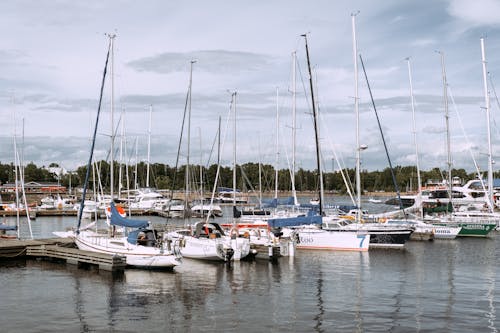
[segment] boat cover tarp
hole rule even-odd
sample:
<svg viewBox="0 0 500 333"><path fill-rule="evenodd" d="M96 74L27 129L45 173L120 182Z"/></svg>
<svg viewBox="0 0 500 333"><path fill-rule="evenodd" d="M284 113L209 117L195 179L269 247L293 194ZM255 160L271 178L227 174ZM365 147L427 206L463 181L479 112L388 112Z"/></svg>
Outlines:
<svg viewBox="0 0 500 333"><path fill-rule="evenodd" d="M261 208L275 208L279 206L290 206L294 205L294 197L292 196L290 197L289 197L284 200L279 200L278 198L274 198L270 200L267 200L263 201Z"/></svg>
<svg viewBox="0 0 500 333"><path fill-rule="evenodd" d="M127 241L131 244L135 245L140 244L138 245L153 246L156 242L155 236L153 231L148 229L137 229L130 232L129 233L127 237ZM143 237L142 239L141 237L142 242L140 243L138 242L141 232Z"/></svg>
<svg viewBox="0 0 500 333"><path fill-rule="evenodd" d="M231 193L233 192L233 188L223 187L218 187L217 190L219 192L231 192ZM238 189L237 188L235 192L240 193L238 192L242 192Z"/></svg>
<svg viewBox="0 0 500 333"><path fill-rule="evenodd" d="M17 230L17 226L13 225L10 225L0 224L0 230L7 231L13 230Z"/></svg>
<svg viewBox="0 0 500 333"><path fill-rule="evenodd" d="M148 226L148 221L142 220L128 219L121 216L117 210L113 202L111 202L111 214L110 221L111 225L121 226L125 227L136 228L144 228Z"/></svg>
<svg viewBox="0 0 500 333"><path fill-rule="evenodd" d="M318 215L311 211L306 215L296 217L282 218L269 219L268 224L270 228L291 227L310 224L322 224L322 216Z"/></svg>
<svg viewBox="0 0 500 333"><path fill-rule="evenodd" d="M324 204L323 207L325 209L333 209L340 210L347 213L348 212L352 209L357 209L357 206L353 205L338 205L328 204ZM319 205L316 204L316 205L308 203L301 203L299 208L303 208L310 209L317 211L319 210Z"/></svg>

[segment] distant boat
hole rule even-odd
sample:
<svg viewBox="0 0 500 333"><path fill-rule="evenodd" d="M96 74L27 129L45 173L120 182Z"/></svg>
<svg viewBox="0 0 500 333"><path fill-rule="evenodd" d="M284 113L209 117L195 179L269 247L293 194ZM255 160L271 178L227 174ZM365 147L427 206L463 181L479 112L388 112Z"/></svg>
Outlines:
<svg viewBox="0 0 500 333"><path fill-rule="evenodd" d="M319 205L320 201L319 198L313 198L311 199L310 199L309 203L312 205Z"/></svg>
<svg viewBox="0 0 500 333"><path fill-rule="evenodd" d="M15 234L10 234L6 232L8 231L17 231L17 226L13 225L9 225L2 223L0 225L0 238L7 239L17 239L17 235Z"/></svg>
<svg viewBox="0 0 500 333"><path fill-rule="evenodd" d="M369 198L368 201L368 202L373 203L382 203L382 200L373 198Z"/></svg>

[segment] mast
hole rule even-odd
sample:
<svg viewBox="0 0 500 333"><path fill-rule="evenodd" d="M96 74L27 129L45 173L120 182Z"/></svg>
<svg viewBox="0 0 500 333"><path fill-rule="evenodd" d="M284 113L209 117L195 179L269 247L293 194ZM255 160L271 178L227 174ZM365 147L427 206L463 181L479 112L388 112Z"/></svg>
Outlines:
<svg viewBox="0 0 500 333"><path fill-rule="evenodd" d="M452 178L451 169L452 165L451 154L451 146L449 122L448 97L446 71L445 67L444 54L443 52L439 51L441 58L442 73L443 87L444 107L445 111L446 137L447 147L447 160L448 188L449 206L453 205L452 204Z"/></svg>
<svg viewBox="0 0 500 333"><path fill-rule="evenodd" d="M201 205L202 217L204 213L203 205L204 203L203 188L203 161L202 142L201 127L198 127L199 132L200 146L200 166L199 170L200 182L200 193Z"/></svg>
<svg viewBox="0 0 500 333"><path fill-rule="evenodd" d="M152 115L153 107L151 103L149 110L149 118L148 137L147 156L147 163L146 182L146 188L149 188L150 170L150 155L151 137L152 117Z"/></svg>
<svg viewBox="0 0 500 333"><path fill-rule="evenodd" d="M318 174L320 178L321 176L320 150L319 145L318 126L317 121L316 104L314 98L314 93L312 75L310 63L309 53L307 39L307 35L303 34L305 41L306 53L308 69L310 86L311 94L312 106L315 136L316 150L316 154ZM320 188L319 193L319 213L321 217L323 214L323 194Z"/></svg>
<svg viewBox="0 0 500 333"><path fill-rule="evenodd" d="M14 126L14 136L13 140L14 150L14 159L15 181L15 189L16 207L16 216L17 236L18 240L20 237L20 218L19 205L20 207L19 200L19 188L18 190L19 183L18 164L18 154L17 150L16 137L17 135L15 129L15 123Z"/></svg>
<svg viewBox="0 0 500 333"><path fill-rule="evenodd" d="M258 146L259 150L259 165L258 169L259 179L259 208L263 207L262 206L262 166L261 155L261 151L260 146L261 148L260 139L260 134L259 137L259 142Z"/></svg>
<svg viewBox="0 0 500 333"><path fill-rule="evenodd" d="M122 175L123 157L123 150L124 130L124 108L122 108L120 120L121 124L120 143L120 158L119 156L120 162L119 167L118 196L119 200L121 197L123 177Z"/></svg>
<svg viewBox="0 0 500 333"><path fill-rule="evenodd" d="M487 131L488 153L488 197L490 208L493 211L493 165L492 156L491 135L490 122L491 118L490 113L490 103L488 86L487 79L487 66L485 54L484 38L480 38L481 49L482 61L484 89L485 107L486 111L487 123Z"/></svg>
<svg viewBox="0 0 500 333"><path fill-rule="evenodd" d="M278 178L279 174L278 170L279 156L279 90L280 89L276 88L276 132L275 130L276 136L276 147L275 168L275 197L277 200L278 196Z"/></svg>
<svg viewBox="0 0 500 333"><path fill-rule="evenodd" d="M185 172L185 212L188 206L189 196L189 175L190 153L190 134L191 112L191 107L192 85L192 75L193 65L196 61L191 59L190 64L190 75L189 79L188 98L188 112L187 135L187 152Z"/></svg>
<svg viewBox="0 0 500 333"><path fill-rule="evenodd" d="M361 222L361 188L360 165L360 153L362 149L360 145L359 110L359 102L358 79L358 62L357 58L358 56L356 36L356 26L355 19L359 12L359 11L351 14L352 25L353 45L354 74L355 86L354 104L355 109L356 125L356 168L355 172L356 178L356 203L358 210L356 216L356 222Z"/></svg>
<svg viewBox="0 0 500 333"><path fill-rule="evenodd" d="M408 67L409 82L411 102L412 113L413 133L415 149L416 159L417 176L418 188L418 197L421 198L422 192L421 179L419 161L419 154L417 136L416 128L415 113L415 108L413 91L412 78L412 73L411 69L410 58L406 58ZM423 219L423 207L420 202L419 207L420 218Z"/></svg>
<svg viewBox="0 0 500 333"><path fill-rule="evenodd" d="M110 113L111 121L110 119L111 125L111 135L110 140L111 138L110 157L110 193L111 199L113 202L114 194L114 141L115 137L114 126L114 40L117 34L108 34L110 42L111 52L110 69L111 79L111 108Z"/></svg>
<svg viewBox="0 0 500 333"><path fill-rule="evenodd" d="M25 211L28 223L29 228L30 238L33 239L33 235L31 225L31 220L29 214L28 204L26 196L25 184L24 171L24 127L25 123L24 122L24 117L22 120L22 138L21 155L20 157L18 153L19 163L18 163L20 174L21 188ZM58 179L59 181L59 177L58 175ZM18 209L18 213L19 215L19 211Z"/></svg>
<svg viewBox="0 0 500 333"><path fill-rule="evenodd" d="M134 189L137 190L138 188L138 137L136 137L135 144L135 166L134 183Z"/></svg>
<svg viewBox="0 0 500 333"><path fill-rule="evenodd" d="M232 97L233 117L234 122L233 125L233 206L237 205L236 204L236 95L236 91L232 93Z"/></svg>
<svg viewBox="0 0 500 333"><path fill-rule="evenodd" d="M295 177L296 151L296 65L297 60L296 55L296 51L292 51L292 57L293 61L292 62L292 175L291 180L292 178L292 193L294 200L294 205L298 206L297 194L296 196Z"/></svg>
<svg viewBox="0 0 500 333"><path fill-rule="evenodd" d="M90 170L92 163L95 143L101 108L103 92L104 88L105 80L110 52L112 48L112 40L110 37L110 42L107 53L105 65L104 67L99 99L98 107L93 135L92 142L89 159L87 164L86 173L82 194L82 197L78 215L78 218L76 231L76 235L79 235L80 232L81 222L88 184L90 172Z"/></svg>

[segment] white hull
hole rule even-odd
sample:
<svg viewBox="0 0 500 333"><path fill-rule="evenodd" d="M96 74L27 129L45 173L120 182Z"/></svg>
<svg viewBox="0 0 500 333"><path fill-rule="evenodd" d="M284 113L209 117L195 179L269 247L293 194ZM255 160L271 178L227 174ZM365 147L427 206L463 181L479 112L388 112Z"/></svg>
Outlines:
<svg viewBox="0 0 500 333"><path fill-rule="evenodd" d="M214 205L212 206L208 204L209 205L196 205L190 208L192 213L202 217L207 216L209 212L213 215L217 217L222 217L223 215L222 210L219 205Z"/></svg>
<svg viewBox="0 0 500 333"><path fill-rule="evenodd" d="M233 255L233 249L225 243L223 239L219 238L209 239L211 238L197 238L197 237L181 235L174 232L169 234L169 237L181 239L180 246L180 250L183 257L188 258L215 261L229 261Z"/></svg>
<svg viewBox="0 0 500 333"><path fill-rule="evenodd" d="M149 268L173 268L181 263L180 258L171 251L164 248L152 247L130 244L125 237L113 237L88 231L82 231L79 235L75 237L75 242L79 249L95 252L116 255L125 256L127 265Z"/></svg>
<svg viewBox="0 0 500 333"><path fill-rule="evenodd" d="M324 229L320 229L307 227L294 230L298 233L298 241L296 245L296 249L327 250L358 251L362 252L365 251L369 251L370 235L362 233L342 231L335 231Z"/></svg>
<svg viewBox="0 0 500 333"><path fill-rule="evenodd" d="M433 227L434 231L434 239L455 239L462 228L461 227L443 226L435 226Z"/></svg>

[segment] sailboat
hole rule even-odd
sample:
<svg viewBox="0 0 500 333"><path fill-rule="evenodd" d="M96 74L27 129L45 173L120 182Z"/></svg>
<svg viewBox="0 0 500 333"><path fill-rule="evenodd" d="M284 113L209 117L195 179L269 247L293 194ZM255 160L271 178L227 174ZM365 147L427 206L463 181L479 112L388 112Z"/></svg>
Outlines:
<svg viewBox="0 0 500 333"><path fill-rule="evenodd" d="M184 258L188 258L212 261L223 261L227 262L234 258L235 251L233 248L236 244L229 235L227 235L218 223L205 221L201 221L194 224L194 226L168 233L168 237L174 240L179 239L181 244L180 249L181 253ZM242 255L244 257L249 254L250 246L247 241L247 248ZM242 259L241 250L235 259Z"/></svg>
<svg viewBox="0 0 500 333"><path fill-rule="evenodd" d="M351 211L355 218L350 217L344 218L336 212L332 215L328 216L329 219L328 224L330 228L340 231L356 231L365 233L370 235L370 247L397 248L402 248L411 235L414 229L403 226L395 226L379 223L369 223L364 217L364 212L361 206L361 188L360 165L360 152L368 147L360 144L359 137L359 112L358 81L358 55L356 38L355 21L356 14L352 14L353 46L354 69L355 89L355 95L354 99L355 103L356 127L356 168L355 172L356 180L356 204L357 208ZM374 108L375 106L372 97L372 101ZM361 64L363 63L360 56Z"/></svg>
<svg viewBox="0 0 500 333"><path fill-rule="evenodd" d="M483 74L486 113L487 117L488 147L488 178L487 195L485 195L486 203L491 212L487 213L469 211L470 206L463 208L457 212L451 212L442 217L427 219L436 224L453 225L462 227L458 235L460 237L466 236L481 237L486 237L492 231L500 225L500 215L493 213L493 179L491 142L490 125L490 107L489 94L486 76L487 75L485 54L484 39L480 38L481 47ZM444 54L440 52L441 58L444 92L444 102L446 122L447 136L448 168L448 191L447 196L448 206L452 207L453 192L451 172L451 159L450 138L448 123L448 88L444 63ZM480 179L482 185L484 186L482 179Z"/></svg>
<svg viewBox="0 0 500 333"><path fill-rule="evenodd" d="M349 251L368 251L370 240L370 235L364 232L331 229L325 222L323 215L323 203L324 205L322 182L320 178L318 211L311 210L306 214L294 217L276 218L272 218L268 220L269 227L274 234L286 233L290 232L297 241L296 245L296 249L344 250ZM314 126L316 150L316 158L319 177L322 178L321 168L319 140L316 108L316 104L314 100L314 92L307 39L307 35L302 35L305 40L305 44L310 86Z"/></svg>
<svg viewBox="0 0 500 333"><path fill-rule="evenodd" d="M220 170L220 163L218 163L214 185L210 202L207 206L209 208L205 220L195 223L194 226L190 226L182 230L174 231L167 234L169 238L180 240L181 245L180 249L183 257L203 260L220 261L239 260L247 256L250 251L250 244L248 239L239 239L232 234L231 236L227 235L219 224L214 222L209 222L212 212L209 210L214 207L213 203ZM231 102L233 105L234 99Z"/></svg>
<svg viewBox="0 0 500 333"><path fill-rule="evenodd" d="M97 223L92 223L84 227L81 226L82 214L84 207L97 132L101 107L103 91L110 52L112 48L114 36L110 36L110 40L103 75L100 93L98 108L90 152L90 156L88 161L80 208L78 216L77 226L75 231L66 233L66 236L73 238L79 249L100 253L122 256L124 256L128 265L145 268L173 268L181 263L181 256L178 245L175 241L168 240L164 241L163 236L158 231L153 229L148 221L136 220L124 218L118 211L113 201L110 202L110 215L109 222L112 227L103 232L91 229ZM54 234L61 236L61 233Z"/></svg>

